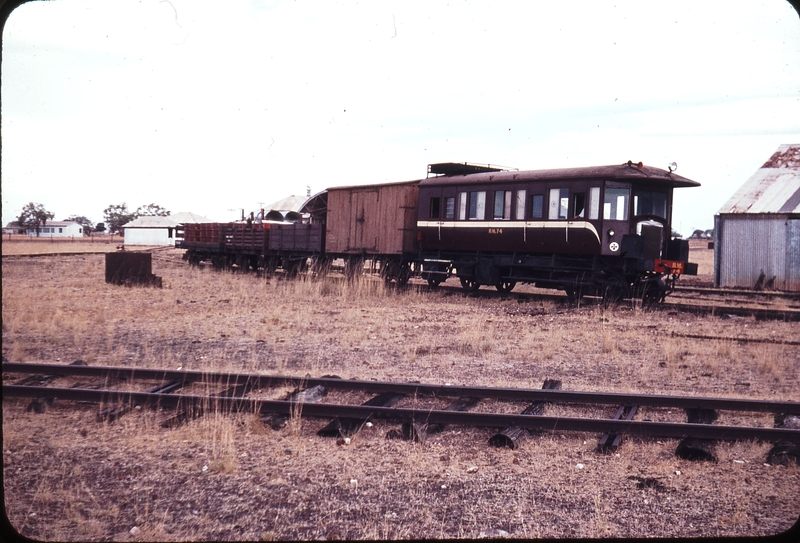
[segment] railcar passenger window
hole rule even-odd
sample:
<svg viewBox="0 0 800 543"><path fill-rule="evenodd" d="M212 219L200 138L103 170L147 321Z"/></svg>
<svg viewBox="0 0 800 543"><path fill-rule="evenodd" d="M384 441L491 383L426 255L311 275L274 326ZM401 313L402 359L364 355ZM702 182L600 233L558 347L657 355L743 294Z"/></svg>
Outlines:
<svg viewBox="0 0 800 543"><path fill-rule="evenodd" d="M469 206L469 220L483 220L485 217L486 191L470 191Z"/></svg>
<svg viewBox="0 0 800 543"><path fill-rule="evenodd" d="M550 201L548 218L552 220L563 219L567 219L569 203L569 191L565 188L557 188L553 189L550 189Z"/></svg>
<svg viewBox="0 0 800 543"><path fill-rule="evenodd" d="M467 192L462 192L458 194L459 202L459 217L458 215L459 220L466 220L467 200Z"/></svg>
<svg viewBox="0 0 800 543"><path fill-rule="evenodd" d="M512 191L495 191L494 211L493 218L498 219L510 220L511 216L511 209Z"/></svg>
<svg viewBox="0 0 800 543"><path fill-rule="evenodd" d="M455 219L455 197L445 197L445 219Z"/></svg>
<svg viewBox="0 0 800 543"><path fill-rule="evenodd" d="M524 220L525 218L526 192L526 190L517 190L516 207L516 220Z"/></svg>
<svg viewBox="0 0 800 543"><path fill-rule="evenodd" d="M531 215L533 219L541 219L544 217L543 208L543 202L544 196L539 194L535 195L532 195L532 215Z"/></svg>
<svg viewBox="0 0 800 543"><path fill-rule="evenodd" d="M430 199L430 218L434 219L438 219L440 215L440 197L435 197Z"/></svg>
<svg viewBox="0 0 800 543"><path fill-rule="evenodd" d="M599 217L600 193L600 187L591 187L590 190L588 207L589 209L589 214L588 218L591 220L597 220Z"/></svg>
<svg viewBox="0 0 800 543"><path fill-rule="evenodd" d="M576 193L574 196L574 210L573 217L578 218L583 218L585 213L585 193Z"/></svg>
<svg viewBox="0 0 800 543"><path fill-rule="evenodd" d="M609 220L627 220L628 216L628 202L630 191L626 188L606 188L603 209L603 218Z"/></svg>

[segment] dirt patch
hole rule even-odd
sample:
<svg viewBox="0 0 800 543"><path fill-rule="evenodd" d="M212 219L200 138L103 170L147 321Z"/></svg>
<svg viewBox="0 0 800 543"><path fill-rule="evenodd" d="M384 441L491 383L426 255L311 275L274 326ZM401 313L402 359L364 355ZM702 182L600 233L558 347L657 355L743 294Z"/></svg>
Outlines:
<svg viewBox="0 0 800 543"><path fill-rule="evenodd" d="M688 462L674 456L678 441L626 439L615 454L596 453L599 435L562 433L533 436L514 451L487 446L496 429L449 428L419 444L384 437L396 426L381 423L364 429L345 446L315 434L327 421L294 419L277 431L250 415L211 414L171 430L159 426L171 413L134 411L114 423L96 423L97 407L55 403L42 413L26 410L28 401L3 400L3 450L5 507L12 525L29 538L56 540L188 540L468 538L502 530L514 537L688 537L774 534L787 529L798 519L800 471L796 465L766 465L770 443L719 443L716 462ZM239 371L368 379L539 388L545 379L561 379L565 390L620 391L799 400L800 347L790 345L672 337L672 332L700 332L713 337L794 338L796 323L701 317L665 311L644 312L624 306L607 312L596 306L571 309L555 301L463 296L459 291L390 290L381 283L268 279L189 268L174 249L154 255L153 272L163 277L164 289L114 287L104 283L103 255L3 258L3 356L12 361L71 362L80 358L90 364ZM724 413L717 422L741 421L772 426L771 416ZM642 409L637 419L682 420L684 413ZM550 407L545 414L571 413L571 407Z"/></svg>

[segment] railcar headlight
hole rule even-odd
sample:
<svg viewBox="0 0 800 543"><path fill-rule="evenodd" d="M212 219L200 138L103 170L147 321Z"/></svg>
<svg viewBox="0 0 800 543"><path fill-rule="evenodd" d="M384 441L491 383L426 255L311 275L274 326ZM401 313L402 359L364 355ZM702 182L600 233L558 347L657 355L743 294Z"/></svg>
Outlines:
<svg viewBox="0 0 800 543"><path fill-rule="evenodd" d="M615 235L615 231L613 229L609 229L607 233L608 237L613 237Z"/></svg>

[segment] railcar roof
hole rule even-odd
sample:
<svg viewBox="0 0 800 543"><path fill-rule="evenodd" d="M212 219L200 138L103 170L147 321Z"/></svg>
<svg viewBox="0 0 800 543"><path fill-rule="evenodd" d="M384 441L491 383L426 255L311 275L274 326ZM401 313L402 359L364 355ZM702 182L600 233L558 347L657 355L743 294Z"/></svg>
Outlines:
<svg viewBox="0 0 800 543"><path fill-rule="evenodd" d="M328 188L327 191L344 190L350 190L371 189L379 187L393 186L412 185L420 184L420 180L412 180L410 181L393 182L379 183L375 183L359 185L355 185L337 186Z"/></svg>
<svg viewBox="0 0 800 543"><path fill-rule="evenodd" d="M517 181L599 179L633 181L644 181L674 187L698 187L699 183L671 172L654 167L646 166L638 168L636 164L626 164L614 165L553 169L521 171L506 171L477 173L461 175L446 175L424 179L420 182L420 186L447 185L458 184L505 183Z"/></svg>

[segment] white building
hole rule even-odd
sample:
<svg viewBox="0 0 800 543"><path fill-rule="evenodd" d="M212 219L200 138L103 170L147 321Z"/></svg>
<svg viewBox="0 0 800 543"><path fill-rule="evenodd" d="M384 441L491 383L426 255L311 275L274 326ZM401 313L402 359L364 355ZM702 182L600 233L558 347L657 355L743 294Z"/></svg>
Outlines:
<svg viewBox="0 0 800 543"><path fill-rule="evenodd" d="M124 238L124 245L155 245L166 246L175 245L176 229L181 225L189 223L209 223L214 221L190 212L180 212L167 217L157 216L143 216L128 223L123 226Z"/></svg>
<svg viewBox="0 0 800 543"><path fill-rule="evenodd" d="M719 211L715 218L715 285L723 287L768 288L784 291L800 291L800 144L782 145L760 169L753 174Z"/></svg>
<svg viewBox="0 0 800 543"><path fill-rule="evenodd" d="M83 237L83 227L79 224L73 221L47 221L44 225L39 227L38 232L39 237L67 238L76 237ZM26 229L27 236L37 236L37 229L32 227Z"/></svg>

